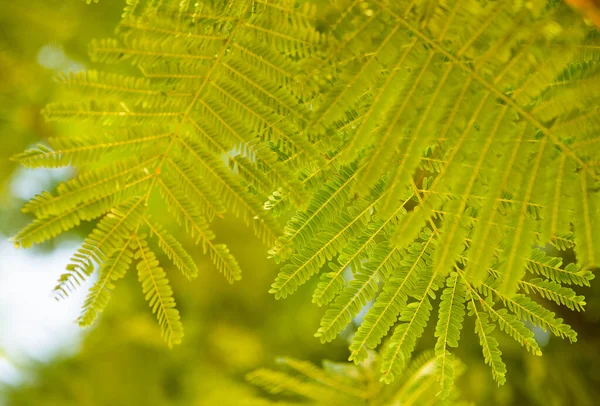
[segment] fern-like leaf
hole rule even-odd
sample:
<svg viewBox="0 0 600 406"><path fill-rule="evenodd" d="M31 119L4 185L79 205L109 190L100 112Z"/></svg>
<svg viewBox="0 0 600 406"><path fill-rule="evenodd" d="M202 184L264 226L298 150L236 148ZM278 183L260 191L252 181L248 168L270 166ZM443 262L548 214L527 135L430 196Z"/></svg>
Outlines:
<svg viewBox="0 0 600 406"><path fill-rule="evenodd" d="M437 366L442 388L442 397L447 397L453 385L455 374L453 368L454 365L450 355L448 347L457 348L465 313L464 307L466 300L466 287L457 272L453 272L447 279L445 288L441 296L441 300L439 311L438 321L435 334L437 338L435 349L437 359Z"/></svg>
<svg viewBox="0 0 600 406"><path fill-rule="evenodd" d="M494 378L500 386L506 382L506 366L501 357L502 354L498 347L498 343L496 339L490 335L493 331L495 326L489 323L489 317L486 313L480 312L477 308L475 300L470 292L467 292L469 300L468 304L469 314L475 316L475 333L479 336L484 358L486 364L491 366L493 379Z"/></svg>
<svg viewBox="0 0 600 406"><path fill-rule="evenodd" d="M150 235L156 238L159 246L178 269L189 279L191 279L197 276L198 272L197 266L189 254L185 251L177 240L159 225L151 223L147 218L145 222L150 231Z"/></svg>
<svg viewBox="0 0 600 406"><path fill-rule="evenodd" d="M138 275L138 279L142 285L142 289L146 299L148 301L153 313L155 313L161 328L162 334L169 346L180 343L183 336L183 328L180 320L180 316L173 297L173 293L165 272L159 265L154 254L150 249L146 241L140 237L136 237L136 252L134 258L139 261L137 265Z"/></svg>
<svg viewBox="0 0 600 406"><path fill-rule="evenodd" d="M141 222L145 211L144 200L139 197L135 197L114 208L100 221L96 227L84 241L83 245L71 259L71 263L67 267L67 273L63 274L54 290L59 297L67 296L69 292L82 282L93 272L95 264L101 265L106 263L113 253L119 250L127 240L131 233L137 229Z"/></svg>
<svg viewBox="0 0 600 406"><path fill-rule="evenodd" d="M78 320L79 326L90 326L104 309L110 299L110 296L115 287L114 283L118 280L124 277L131 264L134 255L131 246L133 244L134 234L124 243L122 248L117 251L104 263L100 269L98 279L90 289L83 306L81 314Z"/></svg>

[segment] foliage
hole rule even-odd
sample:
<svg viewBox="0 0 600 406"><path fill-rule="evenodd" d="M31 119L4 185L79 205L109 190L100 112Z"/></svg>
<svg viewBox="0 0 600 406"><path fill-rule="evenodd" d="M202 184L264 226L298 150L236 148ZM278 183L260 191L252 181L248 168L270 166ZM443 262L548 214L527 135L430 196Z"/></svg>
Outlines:
<svg viewBox="0 0 600 406"><path fill-rule="evenodd" d="M60 279L56 292L65 294L100 266L100 278L90 292L80 323L89 326L107 302L113 283L135 260L143 290L170 345L183 336L171 289L148 240L150 236L187 277L197 274L185 244L169 234L163 217L148 218L148 207L163 206L230 281L240 279L240 266L227 246L214 242L213 220L231 213L252 227L258 238L272 246L270 254L282 267L270 290L278 298L286 298L325 267L312 298L318 306L328 306L317 334L323 342L332 341L368 303L372 303L350 344L350 359L360 364L394 327L381 355L381 379L388 384L403 373L438 301L436 365L444 396L448 396L456 374L449 350L458 345L465 315L472 316L485 359L497 383L504 383L506 370L493 329L497 326L533 354L542 354L529 325L549 330L555 335L575 342L577 334L556 315L531 298L534 294L580 311L585 300L567 285L588 285L599 262L600 180L598 137L598 36L562 3L541 1L524 3L465 0L453 2L358 1L308 2L225 1L128 3L116 37L91 42L91 60L108 63L130 61L142 74L133 76L97 71L63 76L63 84L81 94L81 100L49 104L44 111L49 120L81 120L98 124L96 132L72 137L58 137L14 157L26 167L76 166L81 174L59 186L56 193L42 192L23 207L37 218L13 238L16 244L25 247L51 239L85 221L100 219ZM576 252L576 261L563 266L561 258L546 254L552 246ZM292 213L285 229L280 219Z"/></svg>
<svg viewBox="0 0 600 406"><path fill-rule="evenodd" d="M287 173L273 152L251 139L254 130L264 130L266 134L262 144L272 143L271 137L287 136L286 143L295 137L286 135L292 124L278 123L281 112L269 105L281 98L292 107L297 103L295 95L277 88L279 80L289 80L284 76L273 76L272 84L266 81L261 88L249 88L260 71L252 65L268 69L272 66L286 66L284 56L256 43L266 27L285 18L279 11L250 14L248 3L203 5L198 15L189 16L166 5L159 10L152 7L140 15L136 14L135 4L129 5L120 29L125 49L114 39L96 41L91 44L92 59L113 62L129 58L155 80L94 72L63 76L64 84L94 99L77 104L70 102L50 104L44 112L49 119L80 118L113 125L123 125L119 130L71 138L60 137L49 139L51 148L41 145L15 157L27 167L50 167L86 164L79 177L60 185L56 195L46 193L36 196L23 208L38 218L14 238L15 243L26 247L53 238L84 221L100 217L111 218L111 213L133 199L132 208L121 220L108 224L102 219L73 260L56 288L57 293L64 294L93 272L95 266L123 266L118 262L129 256L121 254L129 242L140 238L145 229L158 239L158 244L183 272L193 276L187 254L180 244L150 223L145 212L152 197L158 192L174 218L209 254L215 266L231 281L240 279L239 265L226 246L214 242L215 236L210 227L210 221L227 210L249 222L256 216L262 219L253 223L257 236L270 242L277 231L271 218L263 214L260 193ZM189 22L198 20L195 31L184 39L176 38L167 28L171 24ZM275 32L273 45L289 51L297 47L294 41L280 41ZM90 325L101 308L92 304L93 312L80 319L81 325ZM252 29L235 34L240 29L239 16L247 18ZM179 51L165 54L174 56L174 61L156 59L163 54L157 48ZM307 39L318 41L319 35L305 28ZM100 280L90 293L90 302L104 282ZM164 334L169 337L174 333L166 322ZM309 51L308 46L294 50L300 55ZM282 30L291 29L292 23L278 25ZM232 150L238 145L245 149L240 154ZM183 90L197 88L193 94ZM229 157L229 162L223 161L222 155ZM292 25L307 24L301 20ZM229 113L235 107L237 115Z"/></svg>
<svg viewBox="0 0 600 406"><path fill-rule="evenodd" d="M447 404L437 397L439 389L435 374L435 354L426 352L415 358L394 385L384 385L377 379L379 358L374 353L370 353L369 360L359 367L342 363L323 362L323 369L308 362L289 358L280 358L277 363L290 372L265 369L256 370L247 375L248 381L273 394L309 400L309 404L328 405L422 405ZM450 404L458 405L462 404L455 393ZM462 370L462 365L454 358L452 362ZM292 402L284 404L306 404L306 402Z"/></svg>

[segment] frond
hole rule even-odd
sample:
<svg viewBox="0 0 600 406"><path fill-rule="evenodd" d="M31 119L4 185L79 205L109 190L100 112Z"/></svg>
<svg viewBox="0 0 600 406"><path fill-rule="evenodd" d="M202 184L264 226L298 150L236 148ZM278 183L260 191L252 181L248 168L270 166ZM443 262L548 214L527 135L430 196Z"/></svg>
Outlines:
<svg viewBox="0 0 600 406"><path fill-rule="evenodd" d="M356 388L351 385L351 380L352 376L347 376L344 372L348 371L340 368L340 364L335 364L324 361L324 368L321 368L309 362L287 357L283 357L276 360L278 365L283 366L299 375L317 382L345 395L357 398L365 398L368 394L361 388Z"/></svg>
<svg viewBox="0 0 600 406"><path fill-rule="evenodd" d="M416 289L416 285L430 264L433 247L433 233L424 233L422 242L416 242L404 252L398 250L392 247L381 245L381 249L373 253L373 260L379 261L384 266L389 267L390 278L384 286L383 290L367 313L352 340L350 347L351 354L350 359L357 363L364 361L368 355L367 350L376 348L397 319L399 314L406 305L408 298Z"/></svg>
<svg viewBox="0 0 600 406"><path fill-rule="evenodd" d="M82 312L78 320L79 326L90 326L104 309L110 299L111 294L115 287L114 283L118 280L123 278L130 267L133 257L132 247L134 238L134 233L125 243L121 248L117 251L104 263L100 269L98 279L90 289L83 306Z"/></svg>
<svg viewBox="0 0 600 406"><path fill-rule="evenodd" d="M134 158L122 161L118 161L102 167L81 173L77 177L62 183L57 188L56 195L46 192L37 195L24 205L22 209L23 213L31 213L40 218L45 218L63 213L76 208L80 204L98 197L104 198L115 195L115 190L121 193L131 185L136 185L138 181L144 181L148 179L149 170L159 157L154 156L147 159L139 160Z"/></svg>
<svg viewBox="0 0 600 406"><path fill-rule="evenodd" d="M216 244L208 223L215 217L230 212L252 225L258 237L270 244L279 236L279 225L261 207L264 198L281 187L292 203L301 207L306 200L304 184L284 162L286 155L295 155L300 162L324 161L300 128L308 115L309 107L300 101L308 94L297 81L306 59L315 57L328 39L315 28L315 8L288 9L287 3L205 2L183 5L170 1L144 5L136 1L128 5L115 37L92 41L89 52L93 61L109 63L131 62L142 74L129 76L95 71L60 76L59 81L74 94L68 101L50 104L43 111L47 119L86 121L103 127L98 134L51 139L48 146L40 146L16 156L16 160L29 167L79 166L80 176L59 186L57 194L44 193L35 197L24 209L39 217L15 237L15 243L24 246L42 242L76 226L82 221L95 219L109 212L86 241L57 288L63 293L91 272L96 264L102 269L112 265L111 254L123 249L122 226L105 225L108 219L135 195L140 208L155 202L149 198L157 188L170 211L191 236L208 251L214 264L231 281L239 279L241 271L237 262L224 244ZM158 224L145 221L141 226L149 227L168 257L189 277L197 272L192 260L179 243ZM142 217L132 215L140 226Z"/></svg>
<svg viewBox="0 0 600 406"><path fill-rule="evenodd" d="M272 394L283 394L300 396L314 401L337 405L344 404L338 393L317 383L310 382L306 382L300 379L282 372L265 369L258 369L247 375L246 378L252 384L260 387Z"/></svg>
<svg viewBox="0 0 600 406"><path fill-rule="evenodd" d="M490 317L493 322L497 323L500 329L529 351L538 356L542 354L538 344L535 340L533 332L527 328L521 320L521 319L512 314L509 313L507 309L494 309L490 299L485 299L471 287L469 285L469 288L474 297L477 298L482 308Z"/></svg>
<svg viewBox="0 0 600 406"><path fill-rule="evenodd" d="M375 261L368 263L357 272L355 278L342 291L337 297L334 302L326 312L321 321L321 325L316 334L320 338L322 342L327 342L332 340L350 323L352 319L368 302L374 298L378 290L378 284L382 278L381 271L383 264Z"/></svg>
<svg viewBox="0 0 600 406"><path fill-rule="evenodd" d="M184 226L187 233L194 239L197 244L201 242L205 253L207 248L207 242L214 239L215 235L208 227L208 221L200 213L199 207L193 202L176 180L167 174L160 178L157 181L161 195L169 211L180 225Z"/></svg>
<svg viewBox="0 0 600 406"><path fill-rule="evenodd" d="M435 146L440 152L434 178L416 209L400 222L392 240L401 247L408 246L437 211L447 212L441 234L443 250L461 246L467 237L461 226L469 207L476 209L468 274L477 285L485 278L485 271L495 260L495 248L506 245L501 254L503 291L511 295L524 274L526 253L535 242L536 230L542 229L542 244L568 229L568 215L557 215L576 211L584 214L579 226L580 238L588 238L583 259L593 263L596 256L589 239L596 198L589 183L599 176L588 164L590 154L572 146L566 134L583 133L562 123L562 117L577 116L588 126L593 123L591 108L566 102L577 87L597 79L592 68L564 86L552 86L553 81L564 79L574 57L574 45L585 41L585 29L573 23L573 14L565 13L560 21L566 27L562 36L542 31L542 27L555 23L555 15L564 12L558 5L533 12L500 4L488 7L475 2L457 3L447 7L436 5L425 13L428 17L420 22L420 7L413 2L390 3L379 1L373 5L373 14L360 16L352 10L355 4L338 13L334 49L341 54L333 83L323 97L307 130L323 135L323 128L336 132L337 120L357 108L363 112L355 131L343 132L342 155L346 161L358 158L359 174L353 188L365 195L387 172L389 190L381 209L388 213L398 206L399 193L416 175L423 152ZM510 212L500 212L507 192L513 201ZM542 43L557 43L547 57L542 57ZM562 184L572 185L574 180L586 183L580 190L567 190ZM354 58L346 54L348 45L355 40ZM343 30L345 19L353 19L353 28ZM530 218L533 202L538 213L536 218ZM549 187L555 179L559 187L554 190ZM554 115L539 114L556 109ZM574 201L582 206L575 210ZM579 195L572 203L567 200Z"/></svg>
<svg viewBox="0 0 600 406"><path fill-rule="evenodd" d="M331 260L333 256L340 252L350 241L358 236L369 219L371 214L372 205L363 199L357 199L353 204L337 216L335 223L330 224L313 237L298 254L293 255L288 263L284 265L271 287L269 292L274 294L277 299L294 293L297 288L304 283L313 275L319 271L326 260Z"/></svg>
<svg viewBox="0 0 600 406"><path fill-rule="evenodd" d="M355 203L348 209L356 213L354 222L360 221L366 224L362 232L362 234L352 240L340 251L336 262L330 262L329 265L331 272L325 273L321 276L321 280L314 291L313 298L313 302L321 306L330 302L339 292L344 287L345 283L342 274L348 265L350 266L355 274L359 273L361 268L361 260L366 259L374 247L374 243L377 239L382 237L386 228L391 229L391 224L395 223L396 216L405 212L404 204L399 207L397 211L385 221L369 221L372 213L383 196L382 189L376 189L373 194L373 202L368 205L364 204L358 200L359 204ZM410 197L404 201L409 202ZM376 279L378 275L372 274Z"/></svg>
<svg viewBox="0 0 600 406"><path fill-rule="evenodd" d="M298 248L306 244L321 230L326 227L341 209L347 204L350 199L350 186L355 176L356 167L352 165L340 168L339 175L321 187L314 195L306 210L298 213L287 224L284 235L276 241L275 247L271 250L271 254L278 260L284 260L289 257L290 249Z"/></svg>
<svg viewBox="0 0 600 406"><path fill-rule="evenodd" d="M83 221L87 221L95 219L101 216L110 210L114 204L114 199L108 198L99 198L78 206L59 215L37 218L11 238L16 247L22 247L26 248L31 247L34 243L38 244L56 237L61 234L77 226Z"/></svg>
<svg viewBox="0 0 600 406"><path fill-rule="evenodd" d="M173 176L182 187L187 196L189 196L190 200L194 201L201 210L211 221L215 215L222 217L226 210L224 204L218 195L198 174L196 170L186 162L182 160L167 158L167 162L172 171Z"/></svg>
<svg viewBox="0 0 600 406"><path fill-rule="evenodd" d="M250 224L250 220L257 220L252 222L256 234L262 240L268 243L274 241L279 232L276 222L270 217L263 214L261 201L259 200L247 190L223 164L221 160L213 154L204 149L201 145L190 138L178 138L178 143L182 154L188 159L193 159L196 163L201 164L207 176L209 185L219 185L220 194L220 198L230 212L236 216L241 216L246 224Z"/></svg>
<svg viewBox="0 0 600 406"><path fill-rule="evenodd" d="M308 362L289 358L278 358L279 370L261 369L249 373L245 378L251 383L263 389L270 394L269 398L275 397L277 405L281 402L297 405L303 404L336 405L361 405L430 404L434 405L447 404L436 396L439 390L435 375L435 355L427 351L414 358L392 385L382 385L372 378L378 378L379 353L371 353L369 357L370 362L363 366L356 366L352 364L323 361L323 367L318 367ZM462 372L461 364L455 358L454 362L458 375ZM454 396L451 401L457 400L458 396Z"/></svg>
<svg viewBox="0 0 600 406"><path fill-rule="evenodd" d="M573 310L582 311L586 303L584 297L576 294L577 293L570 288L562 286L555 281L538 278L534 278L527 281L522 281L521 286L527 294L530 290L536 292L545 299L551 300L560 305L564 305Z"/></svg>
<svg viewBox="0 0 600 406"><path fill-rule="evenodd" d="M130 108L125 104L113 101L106 101L87 100L80 102L58 102L47 105L44 109L43 113L47 120L60 122L71 121L87 122L104 126L124 125L124 126L157 124L164 125L172 125L177 122L181 115L180 112L173 108L166 110L159 108L143 108L138 106L137 108Z"/></svg>
<svg viewBox="0 0 600 406"><path fill-rule="evenodd" d="M145 225L149 228L151 237L155 237L160 248L183 274L186 278L191 279L197 276L198 272L197 266L191 257L176 239L159 225L160 224L150 222L146 217L145 221Z"/></svg>
<svg viewBox="0 0 600 406"><path fill-rule="evenodd" d="M207 220L200 214L198 206L194 203L180 186L172 179L168 175L158 180L161 193L167 206L177 222L185 227L190 236L195 239L196 244L202 243L203 251L205 253L209 251L211 259L219 271L222 272L229 282L241 279L241 270L236 260L225 245L212 243L216 236L208 226Z"/></svg>
<svg viewBox="0 0 600 406"><path fill-rule="evenodd" d="M483 291L491 292L499 298L506 307L516 315L519 319L528 321L540 327L545 330L549 328L554 334L562 338L568 338L572 342L577 341L577 334L567 325L562 323L563 319L555 318L555 314L524 295L518 294L508 297L498 290L499 281L491 276L482 286Z"/></svg>
<svg viewBox="0 0 600 406"><path fill-rule="evenodd" d="M435 351L437 359L436 365L442 388L442 396L447 397L454 383L455 374L453 369L454 365L449 352L449 347L457 348L465 314L466 290L464 283L455 271L447 278L446 287L442 294L439 309L438 320L435 333L437 340L435 347Z"/></svg>
<svg viewBox="0 0 600 406"><path fill-rule="evenodd" d="M399 377L394 380L398 382L398 386L390 385L385 386L391 389L388 404L396 404L393 402L399 402L403 404L434 404L438 405L449 404L459 404L459 397L455 392L450 398L442 399L439 395L440 386L437 380L435 365L436 361L436 357L433 351L424 351L412 360ZM463 372L464 367L456 358L452 358L453 368L457 377Z"/></svg>
<svg viewBox="0 0 600 406"><path fill-rule="evenodd" d="M478 309L474 298L471 291L467 291L469 315L475 317L475 333L479 336L480 344L482 348L485 363L491 367L493 378L501 385L506 382L506 366L501 357L502 353L498 347L498 342L491 334L495 328L495 325L489 323L489 317L487 313L482 312Z"/></svg>
<svg viewBox="0 0 600 406"><path fill-rule="evenodd" d="M567 264L565 267L561 267L562 263L562 259L558 257L547 256L541 249L534 249L527 262L527 270L531 273L543 276L559 283L572 284L583 286L590 286L590 281L595 276L589 271L581 268L578 264L574 263Z"/></svg>
<svg viewBox="0 0 600 406"><path fill-rule="evenodd" d="M58 79L65 87L83 97L111 100L133 106L140 106L146 108L186 108L194 94L176 87L169 91L157 89L148 78L130 76L91 70L84 72L71 73L61 75Z"/></svg>
<svg viewBox="0 0 600 406"><path fill-rule="evenodd" d="M396 326L387 346L383 354L383 359L381 369L382 375L381 380L388 383L394 380L395 375L399 374L405 366L415 348L417 340L421 337L426 326L432 309L431 298L435 298L435 292L443 282L439 280L439 274L435 273L432 269L427 269L424 273L424 277L418 282L413 293L417 300L406 305L404 309L400 312L399 319L400 323Z"/></svg>
<svg viewBox="0 0 600 406"><path fill-rule="evenodd" d="M174 344L179 344L183 336L183 328L181 324L179 315L170 285L165 272L159 265L154 254L150 249L146 241L140 237L136 237L135 242L137 246L134 258L139 261L137 265L138 275L139 282L142 284L142 289L146 300L148 301L153 313L155 313L162 331L163 336L170 347Z"/></svg>
<svg viewBox="0 0 600 406"><path fill-rule="evenodd" d="M143 197L134 197L113 208L97 225L84 241L81 247L73 256L70 263L67 267L67 272L61 276L54 290L59 297L65 297L93 272L96 264L101 266L106 263L113 253L119 250L131 234L139 227L146 209Z"/></svg>

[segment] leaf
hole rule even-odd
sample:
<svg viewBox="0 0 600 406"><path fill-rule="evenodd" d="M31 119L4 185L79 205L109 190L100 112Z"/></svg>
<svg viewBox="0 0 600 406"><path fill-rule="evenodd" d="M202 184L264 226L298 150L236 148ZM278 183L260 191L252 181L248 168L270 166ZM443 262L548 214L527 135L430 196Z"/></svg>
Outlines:
<svg viewBox="0 0 600 406"><path fill-rule="evenodd" d="M436 365L442 387L442 397L447 397L454 383L454 364L450 356L448 347L457 348L465 314L464 306L466 301L466 287L459 277L458 273L454 272L447 279L446 284L447 288L442 292L439 310L438 321L436 327L435 336L438 338L435 346L435 350L437 359Z"/></svg>
<svg viewBox="0 0 600 406"><path fill-rule="evenodd" d="M133 258L139 261L137 265L138 275L139 282L142 284L143 293L158 321L164 338L170 348L174 344L179 344L183 336L183 329L180 318L169 282L163 269L158 266L158 262L154 254L149 248L146 241L136 237L137 250Z"/></svg>
<svg viewBox="0 0 600 406"><path fill-rule="evenodd" d="M104 309L110 299L110 296L115 287L114 283L118 280L124 277L132 262L133 254L130 246L134 237L132 235L122 248L115 252L103 265L100 269L98 279L90 289L83 306L82 312L78 320L79 326L90 326Z"/></svg>

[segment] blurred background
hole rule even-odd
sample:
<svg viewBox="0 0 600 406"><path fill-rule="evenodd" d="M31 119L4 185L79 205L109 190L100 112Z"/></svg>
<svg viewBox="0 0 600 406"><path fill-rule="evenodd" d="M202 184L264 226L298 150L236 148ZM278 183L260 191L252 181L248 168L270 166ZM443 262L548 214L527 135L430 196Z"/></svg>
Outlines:
<svg viewBox="0 0 600 406"><path fill-rule="evenodd" d="M80 130L70 125L44 123L39 110L48 102L61 97L61 88L52 80L58 73L103 67L89 63L86 47L91 38L110 36L119 20L124 1L108 0L89 5L79 0L44 0L22 1L0 0L0 405L237 405L240 399L261 393L244 381L244 374L257 368L272 366L277 356L290 356L319 364L322 360L344 361L349 356L343 338L323 346L314 335L323 311L310 303L313 286L304 286L298 294L277 303L267 291L278 269L267 257L267 248L254 238L252 231L235 222L222 221L215 230L229 246L244 269L243 280L230 286L200 251L195 258L202 272L192 283L166 267L183 320L185 333L184 343L170 350L163 341L133 272L118 284L112 299L101 319L92 328L80 329L75 323L89 284L59 303L50 294L66 263L90 227L85 225L53 241L26 251L14 248L7 239L30 220L19 211L24 201L74 175L71 169L31 170L16 167L9 157L47 138ZM534 357L513 341L497 333L508 369L508 384L498 389L483 361L472 321L468 319L459 349L455 353L468 366L458 382L463 398L481 405L598 405L600 394L600 282L589 289L575 288L588 299L585 313L576 313L544 303L578 331L580 341L571 345L540 330L535 333L544 351L544 357ZM433 322L418 345L422 349L434 347ZM111 70L128 68L110 66Z"/></svg>

